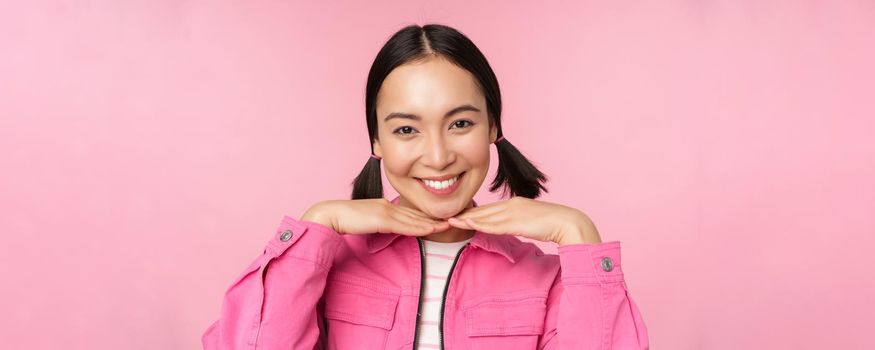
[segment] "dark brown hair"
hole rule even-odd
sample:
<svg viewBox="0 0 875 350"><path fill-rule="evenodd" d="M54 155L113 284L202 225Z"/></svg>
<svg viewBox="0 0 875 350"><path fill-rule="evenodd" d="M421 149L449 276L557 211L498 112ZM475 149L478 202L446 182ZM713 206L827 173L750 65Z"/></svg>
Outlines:
<svg viewBox="0 0 875 350"><path fill-rule="evenodd" d="M456 29L441 24L428 24L423 26L415 25L406 26L391 36L376 56L368 75L365 96L366 118L372 154L374 141L378 139L377 126L376 103L378 92L383 82L392 70L401 65L439 55L468 71L474 76L485 97L490 124L494 123L498 129L496 146L499 160L497 174L489 190L494 193L499 187L503 187L502 197L506 197L509 190L511 196L520 196L533 199L541 195L541 190L548 192L542 183L547 182L547 177L540 171L506 139L502 139L501 118L501 99L498 81L485 57L472 41ZM370 199L383 198L381 171L379 159L371 157L353 182L352 199Z"/></svg>

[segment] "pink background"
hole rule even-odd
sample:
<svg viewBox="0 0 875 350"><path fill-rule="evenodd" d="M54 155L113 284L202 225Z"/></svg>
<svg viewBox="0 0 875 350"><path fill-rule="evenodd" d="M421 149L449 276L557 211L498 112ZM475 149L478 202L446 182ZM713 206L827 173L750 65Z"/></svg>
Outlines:
<svg viewBox="0 0 875 350"><path fill-rule="evenodd" d="M528 2L505 6L467 1L323 2L142 0L138 1L5 1L0 4L0 233L0 269L2 273L0 341L8 349L196 349L207 326L218 317L222 295L233 278L260 253L284 214L297 217L318 200L349 198L350 183L369 156L363 109L364 82L374 55L393 32L408 24L444 23L464 31L488 57L503 87L505 135L550 176L549 193L539 199L577 207L592 217L604 240L621 240L627 282L646 320L653 349L873 349L875 206L875 101L875 4L870 1L648 1ZM498 197L486 190L498 158L476 200L489 203Z"/></svg>

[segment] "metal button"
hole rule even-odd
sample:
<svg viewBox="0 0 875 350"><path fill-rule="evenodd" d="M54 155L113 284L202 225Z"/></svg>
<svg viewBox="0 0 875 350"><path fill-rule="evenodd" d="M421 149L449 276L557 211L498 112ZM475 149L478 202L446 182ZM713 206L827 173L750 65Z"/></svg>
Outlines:
<svg viewBox="0 0 875 350"><path fill-rule="evenodd" d="M292 231L287 229L288 230L283 231L283 232L280 237L280 240L285 242L286 241L287 241L292 237L293 233Z"/></svg>
<svg viewBox="0 0 875 350"><path fill-rule="evenodd" d="M609 272L613 270L614 264L611 258L609 257L603 257L601 261L601 266L604 271Z"/></svg>

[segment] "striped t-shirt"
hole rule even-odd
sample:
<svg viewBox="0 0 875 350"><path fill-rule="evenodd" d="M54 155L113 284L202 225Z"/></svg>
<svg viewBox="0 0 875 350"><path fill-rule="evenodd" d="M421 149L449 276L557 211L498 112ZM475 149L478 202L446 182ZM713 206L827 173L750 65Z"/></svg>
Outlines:
<svg viewBox="0 0 875 350"><path fill-rule="evenodd" d="M427 240L423 239L425 255L425 277L421 308L421 315L418 327L419 332L417 349L440 349L439 331L444 288L449 274L457 253L471 238L462 241L445 243Z"/></svg>

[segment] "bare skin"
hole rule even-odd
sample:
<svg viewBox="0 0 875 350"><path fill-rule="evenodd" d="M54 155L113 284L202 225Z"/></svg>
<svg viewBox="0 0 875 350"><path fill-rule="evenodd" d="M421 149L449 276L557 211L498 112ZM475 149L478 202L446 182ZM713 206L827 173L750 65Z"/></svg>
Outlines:
<svg viewBox="0 0 875 350"><path fill-rule="evenodd" d="M333 200L318 203L301 218L323 223L344 234L387 232L420 236L424 239L442 242L456 242L472 237L474 229L451 226L446 220L473 207L473 197L480 188L488 172L490 161L490 146L497 137L497 129L488 116L485 99L473 75L442 57L435 56L423 61L413 62L395 68L385 79L378 94L377 103L378 135L374 145L374 153L381 157L385 175L400 196L397 206L384 199L368 200ZM420 178L463 174L456 189L451 195L435 195L424 188ZM398 114L415 117L386 118Z"/></svg>
<svg viewBox="0 0 875 350"><path fill-rule="evenodd" d="M378 94L377 105L378 137L374 142L374 154L381 156L385 176L400 196L398 205L420 211L432 219L444 221L473 207L473 198L485 180L490 164L490 147L497 137L497 128L489 117L485 98L473 74L440 56L434 56L422 61L409 63L395 68L384 81ZM462 174L457 189L449 195L436 195L425 189L421 178ZM422 238L440 242L456 242L472 237L475 232L472 228L448 226ZM400 114L401 118L390 118Z"/></svg>
<svg viewBox="0 0 875 350"><path fill-rule="evenodd" d="M384 198L357 200L332 200L316 203L301 218L320 223L342 234L393 233L415 236L438 242L456 242L472 237L475 231L491 234L512 234L542 241L555 242L561 245L601 242L598 232L589 217L579 210L558 204L524 198L516 198L474 207L473 198L483 183L490 165L490 147L497 137L497 130L487 111L485 98L472 74L437 55L421 61L407 63L394 69L383 82L377 97L378 138L374 140L374 153L382 158L381 164L388 180L400 196L397 206ZM451 194L439 195L427 190L421 178L450 177L463 173L458 179L458 186Z"/></svg>
<svg viewBox="0 0 875 350"><path fill-rule="evenodd" d="M393 233L414 236L424 236L449 227L448 222L431 219L425 214L417 210L393 204L384 198L379 199L337 200L322 201L314 205L302 215L301 220L315 222L328 227L341 234Z"/></svg>

